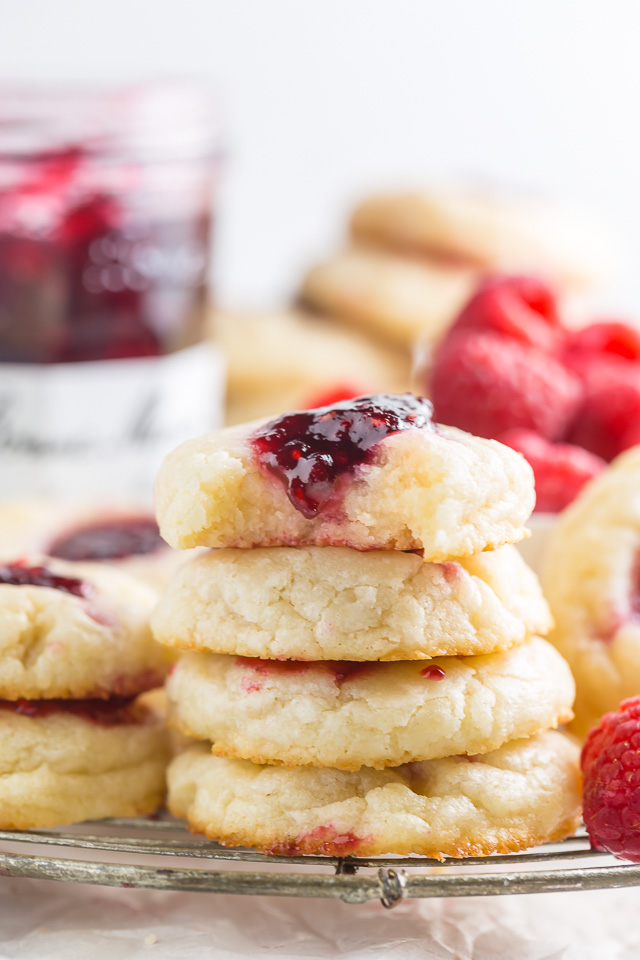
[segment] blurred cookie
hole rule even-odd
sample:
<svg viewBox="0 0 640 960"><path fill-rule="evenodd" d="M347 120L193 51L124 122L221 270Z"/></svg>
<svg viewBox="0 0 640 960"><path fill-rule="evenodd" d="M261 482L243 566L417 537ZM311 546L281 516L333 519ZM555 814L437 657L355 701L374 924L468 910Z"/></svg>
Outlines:
<svg viewBox="0 0 640 960"><path fill-rule="evenodd" d="M156 643L150 634L149 617L158 596L151 588L120 571L103 567L46 560L44 565L38 562L0 563L0 698L93 698L134 695L162 684L173 660L170 652Z"/></svg>
<svg viewBox="0 0 640 960"><path fill-rule="evenodd" d="M302 301L372 335L409 350L417 339L435 341L449 325L471 293L478 276L473 270L439 263L419 263L388 253L365 248L351 248L312 268L305 277L302 288Z"/></svg>
<svg viewBox="0 0 640 960"><path fill-rule="evenodd" d="M376 245L407 255L428 258L442 258L481 269L511 272L539 272L563 284L581 286L593 283L610 270L611 252L606 241L598 230L575 212L566 210L539 197L514 196L486 190L442 187L438 189L373 196L365 200L355 209L351 221L351 234L356 242Z"/></svg>
<svg viewBox="0 0 640 960"><path fill-rule="evenodd" d="M551 626L550 613L536 578L513 546L508 546L455 562L428 563L415 553L396 551L359 551L330 547L273 547L244 550L222 549L205 553L181 568L152 614L152 627L156 639L169 646L266 658L313 660L417 660L444 655L492 653L522 643L532 633L546 634Z"/></svg>
<svg viewBox="0 0 640 960"><path fill-rule="evenodd" d="M47 556L75 562L90 562L119 568L159 590L163 590L177 567L185 560L185 556L171 549L161 538L155 518L149 508L133 502L95 503L75 503L50 499L29 498L0 501L0 560L11 560L23 556Z"/></svg>
<svg viewBox="0 0 640 960"><path fill-rule="evenodd" d="M545 593L550 603L556 624L549 638L567 659L575 676L577 689L574 731L583 737L602 714L616 709L621 700L638 694L640 690L640 447L635 447L615 460L610 468L586 486L575 501L559 518L549 537L541 572Z"/></svg>
<svg viewBox="0 0 640 960"><path fill-rule="evenodd" d="M510 651L478 657L442 657L429 662L359 663L347 661L303 662L253 659L206 653L190 653L180 659L166 685L172 723L185 735L212 741L214 753L264 763L281 763L288 766L309 765L349 770L365 767L380 768L462 754L485 754L508 741L527 737L571 719L575 688L570 669L550 643L534 637L527 643Z"/></svg>
<svg viewBox="0 0 640 960"><path fill-rule="evenodd" d="M390 853L399 855L418 854L436 859L504 853L564 838L575 830L580 818L580 781L577 747L559 732L548 732L529 739L506 744L497 751L478 757L452 757L377 771L367 768L352 772L306 767L261 766L245 761L212 756L206 743L195 746L173 760L168 770L169 808L175 816L187 818L190 828L226 845L244 845L283 855L314 854L368 856Z"/></svg>
<svg viewBox="0 0 640 960"><path fill-rule="evenodd" d="M80 822L85 820L153 813L162 803L165 789L165 769L169 756L167 731L153 713L138 704L127 704L117 701L19 701L13 704L3 700L0 704L0 737L3 741L0 756L0 828L5 829L28 829Z"/></svg>
<svg viewBox="0 0 640 960"><path fill-rule="evenodd" d="M310 317L299 311L285 310L271 313L241 314L218 313L213 318L213 330L227 361L227 423L243 422L307 405L310 398L320 390L343 382L359 385L360 392L397 392L409 387L410 361L402 352L375 344L359 333L340 329L324 318Z"/></svg>
<svg viewBox="0 0 640 960"><path fill-rule="evenodd" d="M406 394L401 396L373 396L303 413L293 413L269 422L237 426L184 443L166 458L156 481L156 510L162 536L177 549L199 546L240 547L283 545L331 545L367 549L424 550L424 559L437 561L473 554L521 539L527 533L523 526L534 505L532 470L523 457L503 445L431 423L430 402Z"/></svg>

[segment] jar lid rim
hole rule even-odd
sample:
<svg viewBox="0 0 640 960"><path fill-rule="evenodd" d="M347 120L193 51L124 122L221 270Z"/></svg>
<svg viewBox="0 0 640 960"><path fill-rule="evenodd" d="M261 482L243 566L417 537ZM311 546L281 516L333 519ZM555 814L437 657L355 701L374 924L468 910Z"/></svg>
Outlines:
<svg viewBox="0 0 640 960"><path fill-rule="evenodd" d="M99 156L138 159L183 159L214 154L219 150L220 134L218 106L211 87L203 82L188 80L159 80L124 86L37 85L7 84L0 85L0 155L20 157L63 150L81 145L87 152Z"/></svg>

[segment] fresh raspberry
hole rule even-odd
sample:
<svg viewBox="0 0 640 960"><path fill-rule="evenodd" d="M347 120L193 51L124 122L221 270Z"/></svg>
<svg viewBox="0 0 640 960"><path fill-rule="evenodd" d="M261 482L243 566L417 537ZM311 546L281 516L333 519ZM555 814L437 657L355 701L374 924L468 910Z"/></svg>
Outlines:
<svg viewBox="0 0 640 960"><path fill-rule="evenodd" d="M586 482L599 474L606 466L606 462L600 458L577 446L561 443L553 444L534 432L526 430L511 430L497 438L502 442L523 454L533 469L536 489L536 511L555 513L561 511L574 500Z"/></svg>
<svg viewBox="0 0 640 960"><path fill-rule="evenodd" d="M302 409L315 409L321 407L328 406L368 394L372 392L370 388L353 382L341 381L326 386L321 388L316 392L308 396L303 404Z"/></svg>
<svg viewBox="0 0 640 960"><path fill-rule="evenodd" d="M620 858L640 862L640 696L622 702L617 711L605 715L589 734L582 751L581 764L584 778L583 815L592 845L595 849L605 850Z"/></svg>
<svg viewBox="0 0 640 960"><path fill-rule="evenodd" d="M508 430L518 428L532 430L552 440L561 438L572 420L582 397L578 378L553 357L530 345L495 333L469 330L446 338L435 353L430 380L430 394L433 401L436 421L455 426L483 437L496 438Z"/></svg>
<svg viewBox="0 0 640 960"><path fill-rule="evenodd" d="M618 321L598 321L568 335L564 353L564 362L573 369L580 371L584 364L596 358L606 359L616 358L640 363L640 329Z"/></svg>
<svg viewBox="0 0 640 960"><path fill-rule="evenodd" d="M547 285L537 278L526 276L492 276L485 279L454 322L451 329L454 333L462 330L475 329L495 332L537 347L548 352L556 352L563 343L565 332L560 323L555 294Z"/></svg>
<svg viewBox="0 0 640 960"><path fill-rule="evenodd" d="M623 435L622 438L623 447L625 450L635 446L640 445L640 422L635 422L630 427Z"/></svg>
<svg viewBox="0 0 640 960"><path fill-rule="evenodd" d="M584 364L582 369L583 399L567 437L568 442L576 444L609 461L637 441L637 426L640 421L640 365L613 358L605 360L598 358Z"/></svg>

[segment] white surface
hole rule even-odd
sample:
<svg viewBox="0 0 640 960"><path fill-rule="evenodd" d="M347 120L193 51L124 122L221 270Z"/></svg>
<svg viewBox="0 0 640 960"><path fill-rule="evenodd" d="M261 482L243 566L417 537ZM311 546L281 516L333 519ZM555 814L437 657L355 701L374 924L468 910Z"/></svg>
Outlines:
<svg viewBox="0 0 640 960"><path fill-rule="evenodd" d="M340 902L179 894L68 886L49 882L5 879L0 884L0 957L18 960L205 960L252 960L273 956L285 960L304 958L339 958L343 960L513 960L637 960L640 949L640 930L636 921L640 893L636 890L410 902L388 912L378 903L347 905Z"/></svg>
<svg viewBox="0 0 640 960"><path fill-rule="evenodd" d="M159 74L196 74L216 80L225 106L230 157L219 249L220 292L227 303L265 302L290 290L303 266L334 243L340 231L343 212L356 196L376 185L418 183L435 174L462 173L545 192L579 203L608 220L630 250L624 282L606 301L611 310L626 300L640 309L640 273L634 270L640 203L640 129L636 121L640 63L637 53L640 5L630 0L518 0L346 0L111 0L106 4L77 0L3 0L0 36L0 78L69 78L113 80Z"/></svg>

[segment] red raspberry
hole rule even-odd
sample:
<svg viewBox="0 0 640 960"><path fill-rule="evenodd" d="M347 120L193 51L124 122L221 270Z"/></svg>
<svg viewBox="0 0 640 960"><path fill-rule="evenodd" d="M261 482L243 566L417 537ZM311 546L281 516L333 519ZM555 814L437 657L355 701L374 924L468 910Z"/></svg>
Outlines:
<svg viewBox="0 0 640 960"><path fill-rule="evenodd" d="M532 430L552 440L563 436L581 400L581 390L578 378L553 357L528 344L493 333L469 330L446 338L435 353L430 385L430 396L433 401L435 419L485 437L496 438L508 430L518 428Z"/></svg>
<svg viewBox="0 0 640 960"><path fill-rule="evenodd" d="M536 433L526 430L511 430L497 439L523 454L534 471L536 492L536 511L558 513L574 500L586 482L599 474L606 466L605 461L600 458L577 446L562 443L552 444Z"/></svg>
<svg viewBox="0 0 640 960"><path fill-rule="evenodd" d="M368 394L372 392L370 387L341 381L319 388L319 390L308 396L305 400L302 409L315 409L321 407L328 406Z"/></svg>
<svg viewBox="0 0 640 960"><path fill-rule="evenodd" d="M640 445L640 422L636 422L631 425L631 427L623 434L622 441L625 450L635 446Z"/></svg>
<svg viewBox="0 0 640 960"><path fill-rule="evenodd" d="M491 276L484 281L463 309L451 328L452 332L470 329L492 331L540 348L549 352L555 352L562 344L565 331L561 328L555 295L547 285L535 277L521 276Z"/></svg>
<svg viewBox="0 0 640 960"><path fill-rule="evenodd" d="M640 366L623 360L594 358L583 364L582 375L584 394L574 422L567 436L568 440L609 461L637 441L637 426L640 421Z"/></svg>
<svg viewBox="0 0 640 960"><path fill-rule="evenodd" d="M618 321L602 321L592 324L570 334L567 341L564 356L565 363L572 368L580 371L584 363L596 358L616 358L640 362L640 329Z"/></svg>
<svg viewBox="0 0 640 960"><path fill-rule="evenodd" d="M584 778L583 815L592 846L597 849L605 850L621 858L640 862L640 696L622 702L617 711L605 715L589 734L582 751L581 764Z"/></svg>

